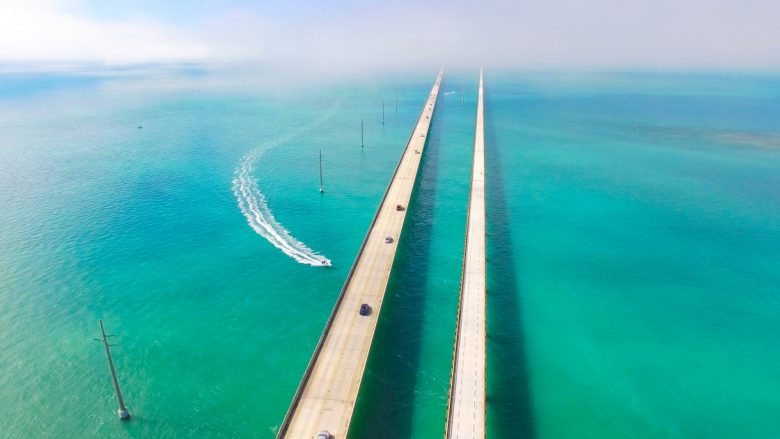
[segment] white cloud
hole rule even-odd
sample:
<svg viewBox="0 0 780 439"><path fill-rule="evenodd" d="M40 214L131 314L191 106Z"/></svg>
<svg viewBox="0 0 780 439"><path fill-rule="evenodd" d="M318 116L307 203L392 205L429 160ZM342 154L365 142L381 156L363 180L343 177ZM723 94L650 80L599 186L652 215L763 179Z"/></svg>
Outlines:
<svg viewBox="0 0 780 439"><path fill-rule="evenodd" d="M111 63L121 63L205 59L209 52L208 47L191 39L186 31L143 19L130 19L114 21L101 21L87 18L84 14L77 14L78 3L49 0L1 0L0 5L0 60L13 61L43 60L48 61L95 61Z"/></svg>
<svg viewBox="0 0 780 439"><path fill-rule="evenodd" d="M415 68L427 71L439 65L472 68L480 63L492 67L561 68L673 68L780 69L780 2L773 0L527 0L411 0L320 3L304 0L288 8L285 15L276 18L272 13L251 9L232 13L239 20L225 19L219 37L235 57L265 60L275 65L282 64L332 72L372 71Z"/></svg>
<svg viewBox="0 0 780 439"><path fill-rule="evenodd" d="M347 1L323 2L312 0L269 1L240 6L215 6L177 26L145 18L126 18L119 20L97 20L79 12L81 0L0 0L0 60L25 60L104 61L118 63L194 60L217 61L260 61L283 68L332 73L419 69L427 71L441 65L472 68L480 63L490 67L553 68L685 68L780 69L780 2L773 0L445 0Z"/></svg>

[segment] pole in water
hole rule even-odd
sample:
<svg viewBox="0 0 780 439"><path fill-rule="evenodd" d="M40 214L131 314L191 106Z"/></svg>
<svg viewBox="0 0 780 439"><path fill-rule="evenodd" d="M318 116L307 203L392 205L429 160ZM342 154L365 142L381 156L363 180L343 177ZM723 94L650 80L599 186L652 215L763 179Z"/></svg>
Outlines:
<svg viewBox="0 0 780 439"><path fill-rule="evenodd" d="M365 147L364 146L364 125L363 118L361 118L361 148Z"/></svg>
<svg viewBox="0 0 780 439"><path fill-rule="evenodd" d="M384 126L385 122L385 102L383 99L382 104L382 123Z"/></svg>
<svg viewBox="0 0 780 439"><path fill-rule="evenodd" d="M319 155L319 160L320 180L320 190L319 188L320 193L324 193L323 183L322 164L322 152L320 148Z"/></svg>
<svg viewBox="0 0 780 439"><path fill-rule="evenodd" d="M396 87L395 94L395 111L397 114L398 104L398 90Z"/></svg>
<svg viewBox="0 0 780 439"><path fill-rule="evenodd" d="M130 418L130 414L125 406L112 359L110 351L110 345L107 341L107 337L104 327L102 319L99 322L101 331L102 339L94 339L102 342L104 346L110 370L118 404L119 406L117 413L118 417L122 420L126 420Z"/></svg>

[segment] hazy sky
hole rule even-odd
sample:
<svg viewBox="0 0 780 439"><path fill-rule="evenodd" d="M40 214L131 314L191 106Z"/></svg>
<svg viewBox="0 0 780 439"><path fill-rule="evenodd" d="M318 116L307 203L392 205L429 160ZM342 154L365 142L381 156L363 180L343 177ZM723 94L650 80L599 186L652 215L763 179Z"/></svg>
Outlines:
<svg viewBox="0 0 780 439"><path fill-rule="evenodd" d="M95 61L116 64L165 61L257 61L312 70L353 71L395 69L473 66L481 63L493 67L553 68L617 68L684 69L699 68L780 70L780 0L544 0L448 1L402 0L389 2L345 0L324 1L156 0L0 0L0 61L40 60L55 61Z"/></svg>

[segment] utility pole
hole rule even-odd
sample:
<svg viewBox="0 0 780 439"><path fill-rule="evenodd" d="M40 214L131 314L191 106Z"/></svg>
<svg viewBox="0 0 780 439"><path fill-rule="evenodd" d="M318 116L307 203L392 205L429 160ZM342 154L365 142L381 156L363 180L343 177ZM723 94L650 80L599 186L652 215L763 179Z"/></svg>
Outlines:
<svg viewBox="0 0 780 439"><path fill-rule="evenodd" d="M112 359L110 351L110 345L107 341L107 337L112 335L106 335L102 319L99 321L102 337L102 339L94 339L94 340L103 342L110 370L116 394L117 401L119 406L117 413L118 417L122 420L126 420L130 418L130 414L125 406Z"/></svg>
<svg viewBox="0 0 780 439"><path fill-rule="evenodd" d="M324 192L323 186L323 182L322 163L322 152L320 148L319 153L319 161L320 181L320 193Z"/></svg>

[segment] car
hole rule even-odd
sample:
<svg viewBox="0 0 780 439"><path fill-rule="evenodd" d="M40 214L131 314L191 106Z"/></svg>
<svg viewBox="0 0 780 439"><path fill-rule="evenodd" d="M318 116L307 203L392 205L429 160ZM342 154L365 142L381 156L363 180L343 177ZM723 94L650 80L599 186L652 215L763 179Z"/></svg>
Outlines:
<svg viewBox="0 0 780 439"><path fill-rule="evenodd" d="M332 437L332 435L326 430L320 430L322 431L318 432L315 438L316 439L331 439Z"/></svg>
<svg viewBox="0 0 780 439"><path fill-rule="evenodd" d="M402 204L397 204L396 209L398 211L404 211L405 209Z"/></svg>
<svg viewBox="0 0 780 439"><path fill-rule="evenodd" d="M392 243L394 240L392 236L388 235L385 238L385 243Z"/></svg>
<svg viewBox="0 0 780 439"><path fill-rule="evenodd" d="M371 314L372 309L369 304L363 303L360 308L359 313L362 316L367 316Z"/></svg>

